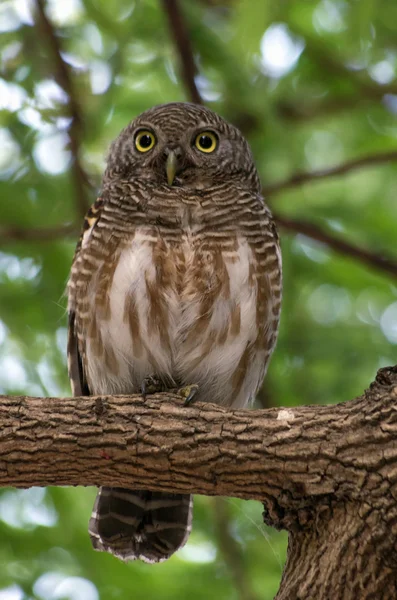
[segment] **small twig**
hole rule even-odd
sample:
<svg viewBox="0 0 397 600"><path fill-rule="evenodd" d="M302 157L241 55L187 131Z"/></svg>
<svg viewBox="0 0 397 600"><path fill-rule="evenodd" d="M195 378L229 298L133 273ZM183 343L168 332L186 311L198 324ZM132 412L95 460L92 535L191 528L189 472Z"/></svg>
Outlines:
<svg viewBox="0 0 397 600"><path fill-rule="evenodd" d="M390 275L397 278L397 261L354 245L328 233L312 223L304 221L291 219L280 215L273 212L274 219L279 226L286 230L292 231L296 233L300 233L327 245L334 250L344 256L348 256Z"/></svg>
<svg viewBox="0 0 397 600"><path fill-rule="evenodd" d="M72 178L73 176L77 208L80 216L84 216L89 206L89 202L86 191L88 177L82 166L80 157L81 148L82 119L79 105L75 95L69 69L62 57L60 44L54 28L44 9L43 0L36 0L36 4L38 17L38 26L47 42L51 50L55 68L55 78L68 96L68 111L71 118L71 123L68 132L71 153L72 155Z"/></svg>
<svg viewBox="0 0 397 600"><path fill-rule="evenodd" d="M195 78L197 70L194 59L190 38L186 25L178 0L162 0L163 6L168 19L170 31L174 41L179 56L181 67L181 74L191 102L198 104L203 104L203 101L196 85Z"/></svg>
<svg viewBox="0 0 397 600"><path fill-rule="evenodd" d="M383 99L387 94L397 95L397 86L395 81L385 84L379 84L370 77L365 69L352 68L349 64L349 59L335 53L335 49L330 50L321 38L307 35L307 31L294 25L293 29L294 33L304 39L305 43L304 53L309 57L313 64L336 78L341 79L350 84L350 91L346 91L340 95L328 94L320 100L312 101L306 97L302 98L296 97L293 101L283 100L275 102L276 111L280 118L295 121L303 121L323 116L332 115L344 111L363 107L369 103L375 103L379 108Z"/></svg>
<svg viewBox="0 0 397 600"><path fill-rule="evenodd" d="M300 31L295 27L295 31L305 39L305 50L310 56L312 60L328 73L332 73L335 77L340 77L348 81L359 91L361 95L374 100L379 100L383 98L385 94L397 95L397 85L393 82L386 84L379 84L371 79L368 74L364 69L352 69L348 64L349 59L338 55L328 50L327 45L318 39L308 36L306 32Z"/></svg>
<svg viewBox="0 0 397 600"><path fill-rule="evenodd" d="M311 120L316 118L335 114L355 108L358 106L362 107L374 100L371 98L363 97L360 93L342 96L336 96L323 99L319 101L312 102L304 101L298 97L292 102L288 101L278 101L275 106L277 113L282 119L291 121L300 122Z"/></svg>
<svg viewBox="0 0 397 600"><path fill-rule="evenodd" d="M266 196L273 196L285 190L297 187L307 182L338 176L356 170L369 166L373 166L394 161L397 161L397 150L390 151L366 156L355 159L330 168L309 172L299 172L294 174L285 180L271 184L262 186L262 193Z"/></svg>
<svg viewBox="0 0 397 600"><path fill-rule="evenodd" d="M79 229L75 224L66 224L53 227L45 228L22 228L10 226L6 227L0 227L0 245L4 242L24 242L37 241L41 242L54 241L67 237L72 237L78 235Z"/></svg>
<svg viewBox="0 0 397 600"><path fill-rule="evenodd" d="M240 546L233 537L230 531L230 510L225 498L219 497L213 498L215 532L218 546L227 565L232 579L239 595L240 600L258 600L258 597L252 588L250 579L246 570L244 556Z"/></svg>

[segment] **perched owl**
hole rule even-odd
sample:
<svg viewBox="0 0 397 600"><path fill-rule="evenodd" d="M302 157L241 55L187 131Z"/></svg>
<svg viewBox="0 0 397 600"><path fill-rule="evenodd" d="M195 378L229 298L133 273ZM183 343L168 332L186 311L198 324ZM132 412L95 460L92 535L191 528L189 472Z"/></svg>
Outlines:
<svg viewBox="0 0 397 600"><path fill-rule="evenodd" d="M74 259L68 286L69 334L69 372L74 395L133 394L147 391L148 382L159 382L166 388L185 388L196 392L195 399L234 408L245 408L258 392L276 341L281 301L281 259L276 227L262 197L258 175L247 142L237 129L207 108L187 103L173 103L155 107L143 113L127 126L111 146L100 197L88 212ZM159 562L168 558L185 543L191 528L192 498L186 495L101 487L97 496L89 526L93 546L127 560L140 559L147 562Z"/></svg>

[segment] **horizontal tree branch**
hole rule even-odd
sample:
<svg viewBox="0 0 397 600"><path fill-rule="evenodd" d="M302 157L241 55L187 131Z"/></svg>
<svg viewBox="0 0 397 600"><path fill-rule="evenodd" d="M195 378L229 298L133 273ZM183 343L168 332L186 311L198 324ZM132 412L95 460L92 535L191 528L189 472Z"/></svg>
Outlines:
<svg viewBox="0 0 397 600"><path fill-rule="evenodd" d="M373 394L365 395L349 403L335 406L304 406L291 409L239 410L231 411L216 405L198 403L186 408L178 394L164 393L142 399L141 395L130 396L66 398L0 397L0 421L2 425L0 441L0 485L27 487L34 485L105 485L168 491L172 490L211 495L223 495L262 500L268 495L281 501L287 490L293 491L296 501L328 493L358 495L368 483L362 480L362 473L365 469L385 466L385 449L392 460L397 459L397 413L394 409L397 393L396 388L374 403ZM342 462L351 455L354 448L355 461ZM373 450L368 454L368 444L374 445Z"/></svg>
<svg viewBox="0 0 397 600"><path fill-rule="evenodd" d="M273 212L273 216L277 224L284 230L302 234L310 238L325 244L343 256L352 258L372 268L397 278L397 260L388 257L360 247L339 238L325 231L315 224L301 220L292 219Z"/></svg>
<svg viewBox="0 0 397 600"><path fill-rule="evenodd" d="M305 183L338 176L366 167L370 167L391 162L397 162L397 150L382 152L357 158L343 163L334 167L314 171L302 172L297 172L287 179L271 184L266 184L262 186L262 193L266 196L272 196L288 189L295 188Z"/></svg>

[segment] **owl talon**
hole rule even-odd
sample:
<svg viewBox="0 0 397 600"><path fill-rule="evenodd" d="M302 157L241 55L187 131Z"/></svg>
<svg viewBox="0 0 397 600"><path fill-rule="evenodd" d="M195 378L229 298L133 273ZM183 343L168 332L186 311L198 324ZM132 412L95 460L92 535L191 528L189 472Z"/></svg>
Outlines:
<svg viewBox="0 0 397 600"><path fill-rule="evenodd" d="M182 396L184 399L184 406L188 406L188 405L192 404L199 389L199 386L196 384L192 384L179 389L178 390L178 395Z"/></svg>
<svg viewBox="0 0 397 600"><path fill-rule="evenodd" d="M165 387L162 381L156 375L152 375L147 377L142 381L141 386L141 393L143 398L145 399L147 395L159 393L165 391Z"/></svg>

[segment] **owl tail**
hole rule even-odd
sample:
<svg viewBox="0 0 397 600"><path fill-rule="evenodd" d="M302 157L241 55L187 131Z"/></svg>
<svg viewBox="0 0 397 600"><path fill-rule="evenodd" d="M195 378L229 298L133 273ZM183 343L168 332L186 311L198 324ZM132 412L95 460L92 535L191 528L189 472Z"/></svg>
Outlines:
<svg viewBox="0 0 397 600"><path fill-rule="evenodd" d="M93 546L97 550L109 552L124 560L132 560L139 559L149 563L164 561L185 544L191 530L193 496L188 495L143 491L133 491L120 488L100 487L97 495L89 525L89 532Z"/></svg>

